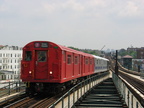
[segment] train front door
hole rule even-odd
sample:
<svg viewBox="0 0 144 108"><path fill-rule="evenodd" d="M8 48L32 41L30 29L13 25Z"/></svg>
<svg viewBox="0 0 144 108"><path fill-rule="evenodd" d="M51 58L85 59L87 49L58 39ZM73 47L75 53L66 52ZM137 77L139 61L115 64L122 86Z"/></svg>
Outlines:
<svg viewBox="0 0 144 108"><path fill-rule="evenodd" d="M47 51L36 51L35 67L35 71L34 69L35 73L35 79L41 79L39 80L46 79L47 79L48 65L48 59L47 54L48 56Z"/></svg>

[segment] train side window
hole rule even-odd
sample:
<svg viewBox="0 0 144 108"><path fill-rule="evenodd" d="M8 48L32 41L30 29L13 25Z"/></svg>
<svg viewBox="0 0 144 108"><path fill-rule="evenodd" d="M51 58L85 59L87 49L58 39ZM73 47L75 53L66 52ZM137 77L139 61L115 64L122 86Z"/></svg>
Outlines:
<svg viewBox="0 0 144 108"><path fill-rule="evenodd" d="M32 59L32 52L30 51L26 51L25 54L25 59L23 60L27 61L31 61Z"/></svg>
<svg viewBox="0 0 144 108"><path fill-rule="evenodd" d="M78 56L75 56L75 61L74 59L75 64L78 64Z"/></svg>
<svg viewBox="0 0 144 108"><path fill-rule="evenodd" d="M41 62L45 62L47 58L46 55L46 51L39 51L38 54L38 61Z"/></svg>
<svg viewBox="0 0 144 108"><path fill-rule="evenodd" d="M92 59L90 59L90 64L92 64Z"/></svg>
<svg viewBox="0 0 144 108"><path fill-rule="evenodd" d="M71 64L71 55L68 55L67 58L67 64Z"/></svg>
<svg viewBox="0 0 144 108"><path fill-rule="evenodd" d="M63 60L66 61L66 53L67 52L63 51Z"/></svg>
<svg viewBox="0 0 144 108"><path fill-rule="evenodd" d="M88 58L85 59L85 64L88 64Z"/></svg>

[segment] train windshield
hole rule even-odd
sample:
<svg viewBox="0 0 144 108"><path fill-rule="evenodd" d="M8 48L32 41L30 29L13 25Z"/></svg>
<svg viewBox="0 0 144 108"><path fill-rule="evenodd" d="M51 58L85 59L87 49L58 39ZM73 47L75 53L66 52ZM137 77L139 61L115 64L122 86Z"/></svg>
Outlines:
<svg viewBox="0 0 144 108"><path fill-rule="evenodd" d="M45 62L47 59L46 55L46 51L39 51L38 54L38 61L41 62Z"/></svg>
<svg viewBox="0 0 144 108"><path fill-rule="evenodd" d="M29 61L32 60L32 52L30 51L26 51L25 54L25 58L24 59L25 61Z"/></svg>

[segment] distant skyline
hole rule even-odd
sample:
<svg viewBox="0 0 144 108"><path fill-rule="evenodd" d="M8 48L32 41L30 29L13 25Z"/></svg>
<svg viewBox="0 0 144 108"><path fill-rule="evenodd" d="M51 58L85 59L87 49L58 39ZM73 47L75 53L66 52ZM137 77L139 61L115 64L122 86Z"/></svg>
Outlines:
<svg viewBox="0 0 144 108"><path fill-rule="evenodd" d="M125 49L132 46L135 47L144 47L144 0L0 0L0 45L11 45L18 46L22 47L29 42L38 40L51 41L58 44L66 46L72 46L78 48L85 49L96 49L100 50L105 44L104 50L111 49L119 49L123 48Z"/></svg>

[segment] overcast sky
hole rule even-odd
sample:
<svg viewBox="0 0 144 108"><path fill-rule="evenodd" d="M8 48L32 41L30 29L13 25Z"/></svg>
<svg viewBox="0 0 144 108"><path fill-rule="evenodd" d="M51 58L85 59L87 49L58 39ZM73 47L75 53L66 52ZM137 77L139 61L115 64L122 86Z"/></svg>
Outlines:
<svg viewBox="0 0 144 108"><path fill-rule="evenodd" d="M80 48L101 49L105 45L105 49L117 49L130 47L131 45L134 47L144 47L144 0L0 0L0 45L17 45L22 47L26 44L32 41L38 40L42 40L51 41L57 43L61 45L70 46Z"/></svg>

